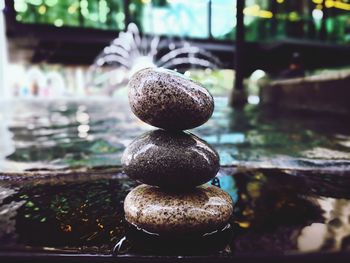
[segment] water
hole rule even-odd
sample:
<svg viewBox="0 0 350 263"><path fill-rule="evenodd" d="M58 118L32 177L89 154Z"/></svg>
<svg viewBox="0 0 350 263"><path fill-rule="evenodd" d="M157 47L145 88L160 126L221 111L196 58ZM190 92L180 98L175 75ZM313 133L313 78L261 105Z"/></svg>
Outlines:
<svg viewBox="0 0 350 263"><path fill-rule="evenodd" d="M276 169L262 169L241 171L234 168L222 168L219 175L220 185L231 194L236 203L233 217L230 221L232 228L231 238L227 240L227 245L220 253L231 255L243 253L299 253L315 251L337 251L350 249L348 241L350 234L350 194L349 190L350 182L348 175L335 174L323 175L313 172L290 173ZM111 254L115 245L125 237L127 227L123 215L123 201L126 194L135 184L116 169L112 170L97 170L54 177L46 177L39 179L27 179L24 184L20 176L15 180L5 180L1 181L0 200L0 251L31 251L53 253L78 253ZM118 250L119 254L154 254L165 254L159 247L149 251L143 246L141 251L139 244L143 239L136 241L126 239ZM198 252L198 245L193 245L195 255L208 253L206 251ZM210 252L215 255L220 252Z"/></svg>
<svg viewBox="0 0 350 263"><path fill-rule="evenodd" d="M3 184L1 188L1 215L2 213L0 236L2 250L12 250L12 248L23 250L28 249L28 245L34 249L53 251L58 250L71 251L108 253L111 244L124 234L124 230L121 224L123 220L122 203L126 193L132 185L130 181L112 176L100 176L91 179L91 175L74 176L70 175L68 179L37 180L28 182L24 185L18 182L12 182L8 184Z"/></svg>
<svg viewBox="0 0 350 263"><path fill-rule="evenodd" d="M168 254L159 247L152 251L140 249L135 240L128 238L123 212L123 201L125 196L136 184L127 178L120 170L120 156L124 148L135 137L152 128L137 120L130 112L126 99L122 97L118 99L105 99L77 101L13 101L3 112L2 130L12 135L6 136L7 158L1 161L0 188L0 252L86 253L100 255L111 255L116 244L126 236L118 250L119 255ZM232 227L231 237L220 251L209 252L215 255L232 255L268 253L279 254L344 251L349 250L350 228L350 172L349 165L350 129L345 117L300 113L278 112L249 105L242 111L227 109L227 99L217 98L215 112L209 122L192 131L213 145L220 155L222 167L215 183L228 192L236 204L234 214L230 221ZM195 255L202 254L194 247L186 254Z"/></svg>
<svg viewBox="0 0 350 263"><path fill-rule="evenodd" d="M1 171L12 172L22 171L26 169L51 168L65 168L119 166L121 154L126 146L136 137L153 128L138 120L130 111L126 97L121 96L117 99L109 99L70 101L65 100L52 102L36 101L14 101L4 113L8 120L1 122L0 130L7 131L2 143L8 145L6 153L7 159L0 163ZM220 155L222 166L233 165L260 168L303 169L317 169L327 171L350 169L350 125L346 117L338 116L329 116L314 114L279 112L271 110L261 110L259 106L248 105L244 110L236 111L227 107L227 100L222 98L216 98L215 111L211 119L204 125L191 131L213 145ZM9 150L14 152L10 154Z"/></svg>

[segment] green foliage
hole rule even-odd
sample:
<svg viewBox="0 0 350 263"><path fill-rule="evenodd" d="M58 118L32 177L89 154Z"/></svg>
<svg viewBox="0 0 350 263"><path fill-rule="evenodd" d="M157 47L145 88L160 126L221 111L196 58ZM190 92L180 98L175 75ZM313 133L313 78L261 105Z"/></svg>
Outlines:
<svg viewBox="0 0 350 263"><path fill-rule="evenodd" d="M20 22L29 23L50 24L58 27L63 26L94 28L105 30L123 30L125 26L124 0L118 0L28 0L15 0L16 19ZM321 19L315 19L309 11L319 7L310 0L300 5L287 3L288 1L277 2L265 0L248 1L245 11L246 41L271 41L283 38L319 39L321 28ZM177 27L183 27L176 31L178 36L209 37L205 34L201 36L197 34L193 36L189 29L195 25L202 14L195 10L196 5L206 3L198 1L178 3L164 0L143 1L139 0L131 0L128 8L132 19L144 32L150 16L157 15L159 10L165 11L172 15L186 16ZM234 40L236 30L234 13L236 1L230 0L223 1L212 1L211 33L217 40ZM349 42L349 11L336 8L325 8L320 11L327 14L326 25L327 35L325 40L334 42L345 43ZM174 31L169 29L168 35ZM158 29L153 27L150 31ZM144 12L146 7L148 11ZM151 7L151 13L148 12Z"/></svg>
<svg viewBox="0 0 350 263"><path fill-rule="evenodd" d="M108 1L104 0L62 0L58 1L52 0L48 0L44 1L40 0L15 0L15 9L17 13L16 19L20 22L27 23L49 24L57 26L82 27L113 30L123 30L125 26L124 24L123 1L119 0Z"/></svg>

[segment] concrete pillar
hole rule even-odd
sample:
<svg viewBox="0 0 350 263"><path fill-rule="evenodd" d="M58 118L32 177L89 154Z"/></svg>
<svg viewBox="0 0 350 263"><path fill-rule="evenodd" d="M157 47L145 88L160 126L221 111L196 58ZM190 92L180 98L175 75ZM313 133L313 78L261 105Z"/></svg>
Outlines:
<svg viewBox="0 0 350 263"><path fill-rule="evenodd" d="M244 14L243 12L245 4L245 0L236 0L236 17L237 21L236 26L236 33L235 56L235 72L236 70L235 78L235 82L230 98L229 104L233 107L241 107L246 103L247 97L246 93L243 86L244 70L244 47L245 43L244 24Z"/></svg>

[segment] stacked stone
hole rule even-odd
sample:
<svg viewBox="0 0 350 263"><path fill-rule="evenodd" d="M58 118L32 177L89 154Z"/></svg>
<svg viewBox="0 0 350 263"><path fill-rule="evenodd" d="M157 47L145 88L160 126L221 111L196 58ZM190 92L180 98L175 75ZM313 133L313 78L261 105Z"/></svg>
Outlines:
<svg viewBox="0 0 350 263"><path fill-rule="evenodd" d="M148 233L153 233L159 235L168 235L185 236L191 234L203 235L219 231L225 228L233 211L233 205L232 200L228 194L219 188L205 183L215 177L219 169L219 157L215 150L204 141L192 134L184 131L201 125L207 121L213 113L214 107L213 97L204 87L180 74L166 69L147 68L135 73L129 83L129 103L134 114L143 121L160 129L149 132L134 140L125 150L122 159L123 169L128 176L142 183L128 194L124 203L125 218L132 225Z"/></svg>

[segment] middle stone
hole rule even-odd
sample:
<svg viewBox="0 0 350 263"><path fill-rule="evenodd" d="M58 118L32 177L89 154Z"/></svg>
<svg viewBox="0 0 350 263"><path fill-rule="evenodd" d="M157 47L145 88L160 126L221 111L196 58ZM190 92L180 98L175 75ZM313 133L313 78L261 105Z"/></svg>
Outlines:
<svg viewBox="0 0 350 263"><path fill-rule="evenodd" d="M188 189L205 183L215 177L219 169L219 157L215 150L211 148L208 144L199 138L192 134L183 132L171 132L163 130L156 130L147 133L137 138L126 148L122 157L122 163L125 173L131 178L147 184L170 189Z"/></svg>

